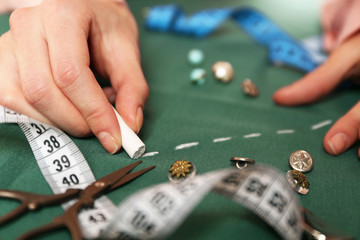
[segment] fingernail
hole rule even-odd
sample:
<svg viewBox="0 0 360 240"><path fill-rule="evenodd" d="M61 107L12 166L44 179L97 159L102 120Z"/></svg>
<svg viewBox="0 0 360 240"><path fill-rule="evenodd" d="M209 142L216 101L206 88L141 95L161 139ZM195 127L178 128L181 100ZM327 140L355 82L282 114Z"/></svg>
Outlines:
<svg viewBox="0 0 360 240"><path fill-rule="evenodd" d="M345 134L341 133L336 133L328 142L328 143L331 149L332 150L334 155L337 155L341 153L346 150L348 143L348 138Z"/></svg>
<svg viewBox="0 0 360 240"><path fill-rule="evenodd" d="M113 154L117 152L120 148L121 144L120 146L111 135L107 132L100 132L97 137L103 146L109 153Z"/></svg>
<svg viewBox="0 0 360 240"><path fill-rule="evenodd" d="M137 132L139 132L140 131L143 120L143 111L141 107L139 107L137 111L136 119L137 129L138 129Z"/></svg>

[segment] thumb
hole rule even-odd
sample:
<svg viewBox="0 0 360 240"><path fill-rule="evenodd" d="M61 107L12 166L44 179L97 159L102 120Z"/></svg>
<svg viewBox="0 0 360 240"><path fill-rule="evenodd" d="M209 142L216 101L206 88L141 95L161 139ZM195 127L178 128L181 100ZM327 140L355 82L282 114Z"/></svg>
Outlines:
<svg viewBox="0 0 360 240"><path fill-rule="evenodd" d="M329 93L347 76L349 71L360 61L360 34L357 34L338 47L330 56L327 61L315 70L299 80L276 91L273 96L273 100L278 104L288 106L298 105L311 103L323 97Z"/></svg>

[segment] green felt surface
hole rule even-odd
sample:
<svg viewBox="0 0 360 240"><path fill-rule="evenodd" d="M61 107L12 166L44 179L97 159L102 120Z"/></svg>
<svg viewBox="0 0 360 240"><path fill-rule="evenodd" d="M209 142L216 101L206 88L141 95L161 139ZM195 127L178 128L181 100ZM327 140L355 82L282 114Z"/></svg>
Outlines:
<svg viewBox="0 0 360 240"><path fill-rule="evenodd" d="M311 184L309 194L300 196L301 204L328 222L339 227L356 237L360 237L359 198L360 165L357 155L357 145L338 157L329 156L323 149L322 144L323 137L330 125L314 130L310 129L313 125L329 119L334 122L358 101L358 89L338 90L323 100L312 105L293 108L286 108L275 105L271 100L272 94L275 90L302 77L303 73L294 70L272 66L268 63L266 49L255 42L232 22L228 21L215 33L204 39L197 39L161 33L149 32L142 27L141 8L164 3L164 1L149 1L131 0L129 4L139 23L141 52L144 73L150 87L151 95L145 109L145 120L140 136L147 146L147 152L159 152L156 156L142 158L141 168L156 164L155 169L117 191L107 194L117 205L128 196L141 188L168 181L167 174L170 165L177 160L185 159L194 162L198 175L214 170L232 167L229 160L234 156L241 156L255 159L257 163L262 163L274 166L285 173L289 169L288 160L291 153L300 149L306 150L313 156L315 163L314 169L307 176ZM169 239L279 239L278 235L255 215L225 198L211 193L201 202L181 226ZM0 188L23 190L50 195L51 190L41 174L23 133L17 125L3 123L0 127ZM233 6L253 6L265 13L284 29L296 38L302 38L320 34L319 17L319 1L304 1L298 0L289 2L260 0L255 1L177 0L186 12L190 13L208 7ZM107 154L95 138L78 139L72 138L84 155L97 178L133 162L123 151L115 155ZM51 207L29 214L7 225L0 228L0 239L13 239L21 233L49 221L55 216L64 212L60 207ZM192 48L200 48L205 52L206 60L202 67L209 72L205 86L195 86L190 84L189 75L192 68L186 63L186 53ZM226 60L232 62L235 72L235 79L229 84L222 84L212 78L210 70L212 63L219 60ZM258 86L260 93L258 98L250 98L242 94L241 81L247 77L251 78ZM0 200L0 216L14 207L15 203ZM67 230L61 230L51 235L51 239L71 239ZM1 15L0 20L0 31L5 32L8 28L8 15ZM174 150L177 145L190 142L200 142L197 146L181 150ZM277 134L277 130L294 129L294 134ZM213 138L232 137L229 141L213 143ZM261 133L260 137L246 138L242 136L253 133Z"/></svg>

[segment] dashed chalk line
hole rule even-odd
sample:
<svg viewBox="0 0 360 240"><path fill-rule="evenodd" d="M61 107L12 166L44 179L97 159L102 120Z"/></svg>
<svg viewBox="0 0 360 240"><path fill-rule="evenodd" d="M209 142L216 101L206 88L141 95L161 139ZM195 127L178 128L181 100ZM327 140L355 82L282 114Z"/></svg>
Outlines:
<svg viewBox="0 0 360 240"><path fill-rule="evenodd" d="M318 123L311 126L311 130L316 130L331 124L333 120L328 119ZM175 150L179 150L196 146L200 143L198 142L189 142L191 143L187 143L181 144L175 147ZM284 134L294 134L296 130L292 129L283 129L275 131L277 132L275 133L279 135ZM234 138L230 136L228 137L222 137L213 139L212 142L215 143L229 141L233 139ZM254 138L259 137L263 134L259 133L251 133L249 134L243 135L243 138L247 139L250 138ZM154 152L149 152L142 155L142 157L148 157L153 156L158 154L160 153L156 151Z"/></svg>
<svg viewBox="0 0 360 240"><path fill-rule="evenodd" d="M261 133L252 133L250 134L244 135L243 138L251 138L260 137L261 135Z"/></svg>
<svg viewBox="0 0 360 240"><path fill-rule="evenodd" d="M217 138L213 139L213 143L224 142L224 141L228 141L232 139L232 137L223 137L221 138Z"/></svg>
<svg viewBox="0 0 360 240"><path fill-rule="evenodd" d="M145 153L141 156L143 157L147 157L156 155L160 152L147 152L149 153Z"/></svg>
<svg viewBox="0 0 360 240"><path fill-rule="evenodd" d="M312 125L311 128L312 130L316 130L320 128L331 124L332 122L332 120L326 120L324 121L323 121L319 123Z"/></svg>
<svg viewBox="0 0 360 240"><path fill-rule="evenodd" d="M275 133L280 134L291 134L295 133L295 130L293 129L282 129L284 130L279 130Z"/></svg>
<svg viewBox="0 0 360 240"><path fill-rule="evenodd" d="M200 143L198 142L189 142L191 143L187 143L179 145L175 147L175 150L180 150L185 148L189 148L195 146L196 146Z"/></svg>

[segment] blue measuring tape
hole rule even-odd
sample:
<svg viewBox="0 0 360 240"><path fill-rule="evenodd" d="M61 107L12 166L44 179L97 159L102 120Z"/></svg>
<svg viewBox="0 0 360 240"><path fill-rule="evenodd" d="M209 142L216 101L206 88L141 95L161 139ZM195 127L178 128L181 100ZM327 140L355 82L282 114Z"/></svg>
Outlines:
<svg viewBox="0 0 360 240"><path fill-rule="evenodd" d="M149 29L164 32L169 32L197 37L203 37L207 36L216 30L225 20L232 19L252 37L258 42L268 48L269 61L277 65L287 65L306 72L314 70L321 62L313 58L309 52L304 46L281 29L269 19L254 9L246 8L226 8L208 9L201 11L189 16L185 15L179 6L175 5L163 5L161 6L155 6L150 8L145 19L145 26Z"/></svg>

